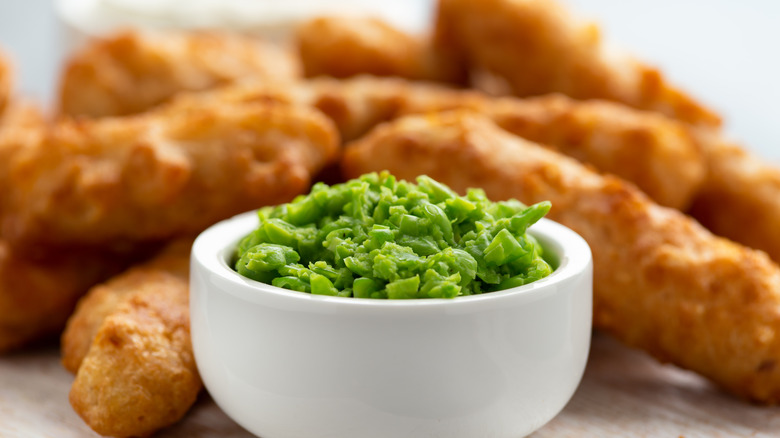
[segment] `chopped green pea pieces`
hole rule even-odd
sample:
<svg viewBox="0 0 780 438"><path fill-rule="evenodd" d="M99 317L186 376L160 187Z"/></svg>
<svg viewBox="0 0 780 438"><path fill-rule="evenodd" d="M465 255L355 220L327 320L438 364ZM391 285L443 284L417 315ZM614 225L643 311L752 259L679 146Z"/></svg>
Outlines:
<svg viewBox="0 0 780 438"><path fill-rule="evenodd" d="M543 202L528 207L516 200L491 203L481 189L469 189L466 196L460 196L448 187L426 176L419 177L416 184L397 180L387 172L369 174L342 184L331 186L320 183L314 185L310 194L297 197L292 203L259 209L260 226L239 243L235 256L235 269L241 275L282 288L319 295L377 299L451 298L517 287L544 278L553 271L544 259L541 245L525 231L551 209L551 203Z"/></svg>

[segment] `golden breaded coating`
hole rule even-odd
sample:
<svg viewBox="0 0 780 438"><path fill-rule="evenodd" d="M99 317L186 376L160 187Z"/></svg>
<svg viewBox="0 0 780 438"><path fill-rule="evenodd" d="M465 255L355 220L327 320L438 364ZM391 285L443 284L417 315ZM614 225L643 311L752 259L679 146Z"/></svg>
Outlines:
<svg viewBox="0 0 780 438"><path fill-rule="evenodd" d="M134 268L92 289L80 303L63 337L63 361L66 367L77 372L70 394L70 401L74 409L91 428L100 434L117 437L146 436L179 420L195 401L202 385L195 363L190 339L188 270L191 239L174 242L159 256L146 264Z"/></svg>
<svg viewBox="0 0 780 438"><path fill-rule="evenodd" d="M12 74L10 65L10 61L6 57L2 51L0 51L0 114L1 116L10 98L12 86L11 84Z"/></svg>
<svg viewBox="0 0 780 438"><path fill-rule="evenodd" d="M343 141L353 140L363 135L376 125L398 116L409 97L409 93L413 90L423 91L429 88L439 90L443 93L455 93L448 89L427 84L419 85L396 78L380 78L364 76L356 78L341 80L323 77L292 83L250 82L219 88L205 92L183 93L171 100L170 104L161 107L161 111L176 112L182 107L197 105L207 106L212 105L278 102L300 106L314 107L323 113L334 122Z"/></svg>
<svg viewBox="0 0 780 438"><path fill-rule="evenodd" d="M336 123L344 140L359 138L379 123L397 118L402 114L424 113L446 109L468 108L486 115L503 128L519 136L547 145L607 172L620 176L636 184L661 205L685 209L706 175L705 160L697 142L690 134L687 125L654 113L641 111L605 101L577 101L557 94L528 99L493 98L477 92L457 90L391 78L377 78L364 76L341 81L327 78L314 79L286 85L263 84L243 84L201 93L181 95L173 100L170 108L196 101L200 103L278 101L313 106L322 111Z"/></svg>
<svg viewBox="0 0 780 438"><path fill-rule="evenodd" d="M502 128L525 139L551 147L582 162L592 165L601 171L619 176L635 184L659 204L678 209L685 209L704 181L707 171L704 156L696 140L690 133L688 126L659 114L637 110L607 101L579 101L560 95L550 95L526 99L503 98L499 99L477 99L464 93L464 99L447 99L445 95L435 99L419 99L403 111L407 113L421 113L447 109L470 109L485 115Z"/></svg>
<svg viewBox="0 0 780 438"><path fill-rule="evenodd" d="M85 253L74 251L54 251L39 259L32 259L17 253L0 239L0 353L5 353L47 336L56 335L62 330L77 301L90 287L117 272L124 266L125 261L115 256L110 257L94 252Z"/></svg>
<svg viewBox="0 0 780 438"><path fill-rule="evenodd" d="M22 100L10 98L10 71L1 51L0 53L0 212L2 208L2 201L6 188L5 178L12 158L22 149L32 147L38 142L46 125L46 121L40 109L30 102Z"/></svg>
<svg viewBox="0 0 780 438"><path fill-rule="evenodd" d="M20 100L12 100L8 105L5 112L0 115L0 137L3 137L9 133L14 132L31 129L41 129L45 127L47 123L46 119L39 107L30 101Z"/></svg>
<svg viewBox="0 0 780 438"><path fill-rule="evenodd" d="M182 91L203 90L249 78L287 80L299 77L299 66L295 57L282 48L248 37L235 34L207 33L144 33L125 31L104 39L94 41L72 56L66 66L60 85L59 110L63 115L96 117L124 115L142 112Z"/></svg>
<svg viewBox="0 0 780 438"><path fill-rule="evenodd" d="M347 147L342 164L347 177L386 169L406 180L424 173L462 192L468 187L482 187L492 200L516 198L528 204L550 199L553 206L549 216L581 234L590 245L594 256L594 325L609 332L627 344L644 349L659 359L700 373L739 396L766 403L780 403L780 269L764 254L712 235L692 219L675 210L657 206L635 187L613 176L603 176L569 158L507 133L485 118L471 113L458 112L411 117L378 127L373 133Z"/></svg>
<svg viewBox="0 0 780 438"><path fill-rule="evenodd" d="M716 234L724 236L751 247L766 251L776 262L780 262L780 168L774 166L716 134L700 133L707 159L709 174L701 190L694 199L691 215Z"/></svg>
<svg viewBox="0 0 780 438"><path fill-rule="evenodd" d="M91 345L103 321L114 312L122 301L144 287L150 278L160 278L162 283L172 276L176 278L186 278L189 270L185 255L189 254L192 240L184 238L167 245L153 258L140 265L134 267L103 284L93 287L85 297L79 301L78 306L70 319L61 341L62 361L65 368L75 374L78 370Z"/></svg>
<svg viewBox="0 0 780 438"><path fill-rule="evenodd" d="M460 51L471 69L485 71L506 81L516 96L531 96L558 92L580 99L603 99L616 101L641 109L660 112L677 119L694 124L716 126L721 122L717 114L670 84L659 71L632 58L611 50L601 40L599 29L594 23L580 23L561 5L551 0L439 0L436 43L445 48Z"/></svg>
<svg viewBox="0 0 780 438"><path fill-rule="evenodd" d="M506 99L497 101L487 112L491 119L505 130L531 141L552 146L560 152L594 166L598 170L616 175L635 184L658 204L682 210L687 207L705 179L707 170L704 155L683 124L659 114L635 110L622 105L604 101L577 101L559 95L540 97L526 100Z"/></svg>
<svg viewBox="0 0 780 438"><path fill-rule="evenodd" d="M18 155L9 174L10 185L2 233L17 248L66 245L101 246L161 240L176 236L197 233L216 221L260 206L286 202L308 189L312 175L335 157L339 138L331 122L315 109L272 103L259 103L250 105L192 106L166 113L153 113L133 117L61 122L47 132L42 146Z"/></svg>
<svg viewBox="0 0 780 438"><path fill-rule="evenodd" d="M2 210L2 201L7 185L6 179L12 160L20 151L38 146L43 136L47 123L42 113L38 107L30 102L14 100L8 106L5 112L0 115L0 210Z"/></svg>
<svg viewBox="0 0 780 438"><path fill-rule="evenodd" d="M296 40L305 76L310 77L324 75L339 78L344 78L365 74L381 76L396 76L411 79L447 82L462 84L467 80L465 69L450 56L440 50L435 49L428 39L408 35L377 18L365 17L318 17L302 24L297 30Z"/></svg>

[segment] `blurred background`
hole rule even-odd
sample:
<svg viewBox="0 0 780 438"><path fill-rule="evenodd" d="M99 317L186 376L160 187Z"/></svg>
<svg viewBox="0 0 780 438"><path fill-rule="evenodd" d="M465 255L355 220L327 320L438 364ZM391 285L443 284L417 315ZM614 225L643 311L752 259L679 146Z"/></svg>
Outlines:
<svg viewBox="0 0 780 438"><path fill-rule="evenodd" d="M776 46L780 40L780 3L773 0L657 0L650 2L614 0L563 0L582 16L599 21L602 25L606 39L628 50L647 62L659 66L672 81L718 110L725 117L727 130L735 138L773 162L780 163L780 53ZM221 0L0 0L0 45L10 52L16 64L18 91L45 102L51 102L63 57L85 34L101 32L123 23L143 24L154 27L181 27L206 25L216 20L238 28L258 26L263 22L266 30L273 33L300 17L319 12L340 12L381 15L404 30L425 32L435 1L431 0ZM224 6L221 11L204 14L215 2ZM232 12L225 6L231 2L239 13Z"/></svg>

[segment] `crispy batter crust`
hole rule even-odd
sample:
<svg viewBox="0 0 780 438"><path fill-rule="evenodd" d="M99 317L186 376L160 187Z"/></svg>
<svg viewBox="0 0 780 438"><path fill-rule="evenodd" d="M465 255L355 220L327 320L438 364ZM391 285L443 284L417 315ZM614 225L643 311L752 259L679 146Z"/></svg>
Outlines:
<svg viewBox="0 0 780 438"><path fill-rule="evenodd" d="M463 108L471 109L489 117L503 128L517 135L552 147L604 171L620 176L636 184L660 204L680 209L686 208L706 176L704 157L697 142L690 134L687 125L654 113L641 111L606 101L577 101L558 94L528 99L506 98L493 98L477 92L459 90L389 78L378 78L365 76L341 81L323 78L280 86L269 84L244 84L202 93L182 95L174 99L168 109L175 110L180 104L205 103L280 101L316 107L333 120L345 140L357 139L377 124L408 114Z"/></svg>
<svg viewBox="0 0 780 438"><path fill-rule="evenodd" d="M46 120L38 107L30 102L15 100L8 105L5 112L0 115L0 212L2 212L5 195L8 189L9 182L7 178L12 162L21 151L40 146L46 127Z"/></svg>
<svg viewBox="0 0 780 438"><path fill-rule="evenodd" d="M368 171L387 169L404 179L426 174L462 192L468 187L482 187L492 199L517 198L526 203L552 200L551 218L565 224L583 236L592 248L595 268L594 324L632 346L642 348L660 359L700 373L740 396L765 403L780 403L780 270L766 255L712 235L698 223L677 211L656 205L634 187L612 176L602 176L573 160L506 133L486 119L469 113L447 113L425 117L410 117L377 128L372 134L348 147L342 165L350 178Z"/></svg>
<svg viewBox="0 0 780 438"><path fill-rule="evenodd" d="M10 62L2 51L0 51L0 116L3 112L10 99L11 90L12 74L10 64Z"/></svg>
<svg viewBox="0 0 780 438"><path fill-rule="evenodd" d="M299 76L299 67L294 56L281 48L244 36L212 32L190 33L144 33L124 31L102 40L95 40L74 55L67 64L60 85L59 110L64 115L97 117L133 114L144 111L181 91L203 90L249 78L294 79Z"/></svg>
<svg viewBox="0 0 780 438"><path fill-rule="evenodd" d="M342 80L328 78L318 78L294 83L248 82L197 93L182 93L171 100L170 104L161 107L161 111L178 112L182 106L201 105L221 105L227 103L253 103L274 102L313 107L322 112L335 123L343 141L353 140L363 135L376 125L384 121L397 117L408 100L410 91L435 89L448 95L454 91L428 84L420 85L397 78L381 78L369 76L363 76L355 78Z"/></svg>
<svg viewBox="0 0 780 438"><path fill-rule="evenodd" d="M744 244L767 252L776 262L780 262L780 169L736 145L725 140L721 136L710 133L700 133L706 155L709 172L705 183L695 198L690 214L716 234L724 236Z"/></svg>
<svg viewBox="0 0 780 438"><path fill-rule="evenodd" d="M395 76L413 79L459 83L466 83L466 70L450 56L434 48L428 39L414 37L394 28L380 19L365 17L318 17L301 25L296 34L296 43L300 54L305 76L310 77L325 75L340 78L345 78L362 74L370 74L380 76Z"/></svg>
<svg viewBox="0 0 780 438"><path fill-rule="evenodd" d="M312 175L333 159L337 150L338 136L330 121L314 109L270 103L248 105L226 105L210 108L199 106L182 107L174 114L153 113L133 117L61 122L48 131L42 146L18 155L9 174L10 186L2 232L16 248L75 244L87 246L117 245L130 242L159 240L198 232L216 221L259 206L286 202L307 189Z"/></svg>
<svg viewBox="0 0 780 438"><path fill-rule="evenodd" d="M496 104L489 113L494 122L506 130L531 141L552 146L567 155L594 166L598 170L619 176L635 184L659 204L682 210L686 208L706 177L706 166L702 152L683 124L654 113L632 110L621 105L604 101L577 101L561 96L548 96L526 100L521 106L517 100L505 100Z"/></svg>
<svg viewBox="0 0 780 438"><path fill-rule="evenodd" d="M550 0L439 0L436 43L452 51L461 51L471 69L484 70L505 80L517 96L530 96L558 92L580 99L604 99L618 101L637 108L661 112L672 117L695 124L714 126L720 125L720 118L716 113L669 84L659 71L627 56L609 50L601 40L599 29L594 23L579 23L559 4Z"/></svg>
<svg viewBox="0 0 780 438"><path fill-rule="evenodd" d="M122 267L124 262L116 257L107 257L93 252L85 253L74 252L68 249L59 252L47 251L43 257L33 258L13 250L6 241L0 239L0 353L10 351L46 336L57 334L64 326L78 299L89 287L115 273ZM8 190L7 172L10 162L21 151L39 146L45 124L45 120L37 107L26 102L12 101L0 118L0 212L2 212L2 202Z"/></svg>
<svg viewBox="0 0 780 438"><path fill-rule="evenodd" d="M145 436L180 419L195 401L202 386L194 360L190 338L188 277L190 238L174 243L155 259L116 277L90 291L71 318L63 338L63 362L68 369L77 372L70 394L70 401L74 409L92 429L101 434L118 437Z"/></svg>
<svg viewBox="0 0 780 438"><path fill-rule="evenodd" d="M651 112L640 111L607 101L579 101L560 95L550 95L526 99L504 98L477 98L473 94L461 93L463 97L454 99L442 93L438 98L417 98L404 113L422 113L446 109L470 109L485 115L502 128L525 139L551 147L582 162L589 164L601 171L619 176L635 184L659 204L679 209L685 209L704 181L707 172L703 153L687 125Z"/></svg>
<svg viewBox="0 0 780 438"><path fill-rule="evenodd" d="M5 242L0 239L0 353L5 353L47 336L58 334L73 310L78 299L93 285L119 271L127 261L115 256L109 257L95 252L85 253L67 251L50 253L41 259L32 259L18 254Z"/></svg>

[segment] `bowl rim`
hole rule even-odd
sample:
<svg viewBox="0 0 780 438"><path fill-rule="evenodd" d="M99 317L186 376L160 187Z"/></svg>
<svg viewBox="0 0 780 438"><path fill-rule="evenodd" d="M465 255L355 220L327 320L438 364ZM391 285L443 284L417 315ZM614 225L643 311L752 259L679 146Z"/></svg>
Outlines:
<svg viewBox="0 0 780 438"><path fill-rule="evenodd" d="M228 293L248 301L257 302L260 295L266 294L270 297L317 306L341 306L359 308L440 308L449 309L461 306L471 306L479 302L493 302L519 295L540 295L557 290L557 286L579 275L592 266L592 257L590 248L584 239L574 231L554 221L544 218L529 228L529 232L543 244L546 250L554 252L559 265L550 275L532 283L505 290L453 298L437 298L393 300L315 295L281 288L244 277L230 267L226 260L243 237L256 228L259 222L256 210L251 210L214 224L199 235L194 241L191 253L191 278L202 268L212 279L216 278L229 287ZM190 288L195 294L197 288Z"/></svg>

